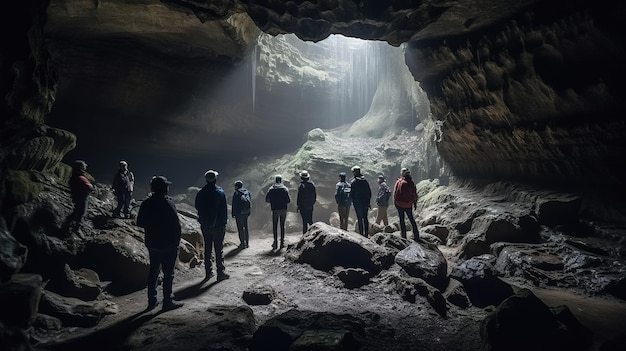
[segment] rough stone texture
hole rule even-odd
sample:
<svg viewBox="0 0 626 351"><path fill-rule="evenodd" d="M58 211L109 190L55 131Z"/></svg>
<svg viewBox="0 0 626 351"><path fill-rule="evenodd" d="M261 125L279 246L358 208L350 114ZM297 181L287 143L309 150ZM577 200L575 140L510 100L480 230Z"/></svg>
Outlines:
<svg viewBox="0 0 626 351"><path fill-rule="evenodd" d="M44 291L39 306L41 312L58 318L62 321L63 325L87 327L91 327L97 324L108 314L112 314L117 313L117 306L113 302L105 300L101 300L90 302L86 302L76 298L69 297L65 297L49 291Z"/></svg>
<svg viewBox="0 0 626 351"><path fill-rule="evenodd" d="M400 252L395 257L395 262L403 268L410 276L423 279L431 285L441 289L445 288L448 282L447 273L447 262L444 256L436 245L415 242Z"/></svg>

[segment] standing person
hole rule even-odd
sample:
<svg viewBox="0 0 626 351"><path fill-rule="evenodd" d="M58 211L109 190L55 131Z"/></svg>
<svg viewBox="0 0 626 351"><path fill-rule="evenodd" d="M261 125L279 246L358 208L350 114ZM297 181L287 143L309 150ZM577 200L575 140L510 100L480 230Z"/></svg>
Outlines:
<svg viewBox="0 0 626 351"><path fill-rule="evenodd" d="M310 181L310 176L307 170L300 172L301 183L298 188L297 199L297 211L300 212L303 224L303 234L307 232L309 226L313 224L313 213L314 205L316 201L316 188L314 183Z"/></svg>
<svg viewBox="0 0 626 351"><path fill-rule="evenodd" d="M231 277L225 271L223 248L227 218L227 203L225 194L223 188L216 185L217 177L220 174L214 170L210 170L204 173L206 184L197 194L195 200L195 204L198 214L198 219L204 239L205 245L205 267L206 275L204 280L207 281L213 276L212 269L212 255L214 249L217 274L217 281L221 281Z"/></svg>
<svg viewBox="0 0 626 351"><path fill-rule="evenodd" d="M247 189L243 187L243 183L241 180L237 180L234 184L235 190L232 199L231 208L232 216L236 221L240 242L239 248L249 248L249 237L248 218L251 213L251 194Z"/></svg>
<svg viewBox="0 0 626 351"><path fill-rule="evenodd" d="M354 176L350 183L351 190L350 195L355 211L357 219L359 233L368 238L369 227L368 216L368 211L371 207L370 200L371 202L371 189L369 183L361 173L361 170L359 166L355 166L351 169Z"/></svg>
<svg viewBox="0 0 626 351"><path fill-rule="evenodd" d="M63 227L72 231L73 232L77 232L84 219L87 209L89 201L89 195L94 191L94 187L89 180L86 175L87 164L81 160L75 160L72 166L72 174L69 181L70 193L73 204L73 212L68 217Z"/></svg>
<svg viewBox="0 0 626 351"><path fill-rule="evenodd" d="M169 310L181 307L184 303L173 299L172 290L175 266L181 235L181 227L177 211L174 202L167 196L170 183L165 176L156 176L151 179L151 187L152 195L142 202L137 217L137 225L145 230L145 243L149 253L149 268L147 289L148 299L148 311L158 306L157 292L158 274L163 271L163 310Z"/></svg>
<svg viewBox="0 0 626 351"><path fill-rule="evenodd" d="M404 168L401 171L401 177L396 182L394 186L394 203L399 215L401 234L402 238L407 238L406 230L405 215L407 216L411 224L415 242L419 240L419 232L413 214L412 210L417 208L416 207L418 197L415 184L408 169Z"/></svg>
<svg viewBox="0 0 626 351"><path fill-rule="evenodd" d="M275 175L275 183L269 188L265 198L266 202L270 204L272 212L273 234L274 241L273 242L272 249L277 249L278 229L278 224L280 221L280 248L284 248L285 223L287 210L287 206L291 201L288 188L282 183L282 175Z"/></svg>
<svg viewBox="0 0 626 351"><path fill-rule="evenodd" d="M391 196L391 193L387 184L386 184L384 175L379 175L377 180L379 187L376 199L376 203L378 208L378 212L375 224L379 224L382 222L386 227L388 224L388 219L387 212L389 204L389 200Z"/></svg>
<svg viewBox="0 0 626 351"><path fill-rule="evenodd" d="M339 172L339 182L336 184L335 199L338 206L338 211L340 222L340 228L347 231L348 223L349 211L352 201L350 195L350 184L346 182L346 172Z"/></svg>
<svg viewBox="0 0 626 351"><path fill-rule="evenodd" d="M113 212L113 217L122 217L130 218L130 204L134 187L134 175L128 168L128 163L123 160L119 162L119 168L113 179L112 187L117 199L117 206Z"/></svg>

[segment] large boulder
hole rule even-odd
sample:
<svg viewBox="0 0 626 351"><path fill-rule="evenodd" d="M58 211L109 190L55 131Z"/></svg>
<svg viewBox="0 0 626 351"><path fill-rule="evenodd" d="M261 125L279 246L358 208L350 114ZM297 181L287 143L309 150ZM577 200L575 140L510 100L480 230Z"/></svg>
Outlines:
<svg viewBox="0 0 626 351"><path fill-rule="evenodd" d="M514 294L512 287L497 277L494 268L496 258L492 255L487 254L469 259L454 267L450 274L450 278L453 278L463 283L471 302L478 307L485 307L491 305L498 305L505 299Z"/></svg>
<svg viewBox="0 0 626 351"><path fill-rule="evenodd" d="M380 273L384 269L389 268L393 263L394 254L389 250L356 233L342 230L321 222L315 222L297 244L289 247L286 256L298 263L307 263L318 270L331 271L334 267L361 268L373 275Z"/></svg>
<svg viewBox="0 0 626 351"><path fill-rule="evenodd" d="M90 302L86 302L76 298L62 296L52 292L44 290L39 306L39 310L43 313L57 318L61 320L64 326L92 327L96 325L108 314L114 314L118 312L118 308L116 304L107 300L99 300Z"/></svg>
<svg viewBox="0 0 626 351"><path fill-rule="evenodd" d="M97 299L102 292L99 276L95 271L84 268L77 270L73 270L70 266L66 264L62 272L60 272L51 279L45 286L46 290L52 291L67 297L74 297L86 301L92 301Z"/></svg>
<svg viewBox="0 0 626 351"><path fill-rule="evenodd" d="M424 244L414 242L409 246L398 253L395 257L395 262L399 265L411 276L417 278L421 278L429 284L442 290L448 285L447 270L447 262L442 252L438 249L436 245Z"/></svg>

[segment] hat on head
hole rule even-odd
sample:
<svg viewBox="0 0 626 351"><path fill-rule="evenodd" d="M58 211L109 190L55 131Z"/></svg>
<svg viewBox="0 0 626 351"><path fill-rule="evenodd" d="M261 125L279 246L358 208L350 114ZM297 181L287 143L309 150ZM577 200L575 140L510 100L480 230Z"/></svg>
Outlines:
<svg viewBox="0 0 626 351"><path fill-rule="evenodd" d="M87 166L86 162L82 160L75 160L73 164L73 168L75 169L86 170Z"/></svg>
<svg viewBox="0 0 626 351"><path fill-rule="evenodd" d="M381 179L385 180L385 176L381 174L379 176L378 174L378 179Z"/></svg>
<svg viewBox="0 0 626 351"><path fill-rule="evenodd" d="M409 173L411 172L407 169L409 168L402 168L401 171L401 175L404 176L405 174L405 173L409 172Z"/></svg>
<svg viewBox="0 0 626 351"><path fill-rule="evenodd" d="M207 170L204 175L207 182L214 182L219 174L217 171L213 170Z"/></svg>
<svg viewBox="0 0 626 351"><path fill-rule="evenodd" d="M346 173L344 172L340 172L339 175L341 177L345 177L346 175Z"/></svg>
<svg viewBox="0 0 626 351"><path fill-rule="evenodd" d="M361 170L359 166L353 166L351 169L352 172L359 171Z"/></svg>
<svg viewBox="0 0 626 351"><path fill-rule="evenodd" d="M234 182L234 185L239 188L243 187L243 182L240 180L238 180Z"/></svg>
<svg viewBox="0 0 626 351"><path fill-rule="evenodd" d="M308 171L305 170L300 172L300 177L304 179L308 179L310 177Z"/></svg>
<svg viewBox="0 0 626 351"><path fill-rule="evenodd" d="M276 175L275 176L275 181L277 182L281 182L282 180L282 175L278 174Z"/></svg>
<svg viewBox="0 0 626 351"><path fill-rule="evenodd" d="M122 160L119 162L119 165L127 166L128 164L126 161Z"/></svg>
<svg viewBox="0 0 626 351"><path fill-rule="evenodd" d="M157 192L165 192L167 186L171 184L171 182L167 180L168 179L164 176L154 176L151 180L151 185L152 191Z"/></svg>

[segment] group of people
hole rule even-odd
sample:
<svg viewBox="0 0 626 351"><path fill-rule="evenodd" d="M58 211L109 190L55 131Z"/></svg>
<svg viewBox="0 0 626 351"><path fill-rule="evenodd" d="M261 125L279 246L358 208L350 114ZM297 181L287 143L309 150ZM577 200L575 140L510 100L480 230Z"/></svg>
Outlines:
<svg viewBox="0 0 626 351"><path fill-rule="evenodd" d="M137 217L137 225L145 230L145 244L149 251L148 298L148 311L158 306L157 285L159 273L163 271L163 310L181 307L183 303L173 299L172 290L174 270L181 234L181 227L175 204L168 195L170 182L163 176L154 176L150 183L152 195L141 203ZM226 194L223 188L217 185L218 171L208 170L204 175L206 183L195 196L195 206L205 245L205 282L213 277L212 258L214 253L218 282L230 277L225 271L223 249L228 213ZM351 168L353 177L348 183L345 172L339 173L339 181L336 185L335 198L338 208L341 229L347 230L350 207L353 206L357 217L358 232L367 238L369 229L368 212L371 207L372 192L368 180L362 175L359 165ZM272 249L282 249L285 244L285 224L288 205L291 201L289 190L282 182L282 175L275 175L274 182L266 192L265 201L270 204L272 215L273 241ZM411 224L415 241L420 237L412 210L416 208L417 192L409 170L404 167L393 188L393 200L400 218L401 237L406 238L406 229L405 215ZM95 189L86 176L87 164L80 159L73 163L73 172L69 183L75 210L68 219L78 226L86 213L89 194ZM231 215L236 221L240 242L239 249L249 248L249 237L248 218L251 213L251 194L239 179L235 183L231 203ZM130 205L135 179L126 161L120 161L118 171L113 178L113 190L117 200L117 206L113 212L113 217L130 218ZM313 212L317 197L316 186L310 179L309 171L301 171L297 195L297 210L302 219L302 230L305 234L313 222ZM378 212L376 223L388 225L387 211L392 193L383 175L378 175L379 188L376 197ZM280 242L278 236L280 228Z"/></svg>
<svg viewBox="0 0 626 351"><path fill-rule="evenodd" d="M347 230L350 206L353 205L357 219L357 227L360 234L367 237L369 230L368 210L371 209L371 201L372 193L368 182L362 174L359 166L355 166L351 168L354 177L347 183L345 172L339 172L339 181L336 185L335 198L338 207L339 220L341 229ZM407 229L404 221L406 216L411 224L415 242L419 239L419 234L412 210L416 209L418 196L415 184L408 169L402 168L400 176L394 185L393 194L394 204L399 214L401 234L403 238L407 237ZM375 198L378 211L375 223L389 225L387 212L392 193L386 182L385 176L381 174L377 179L379 187Z"/></svg>

